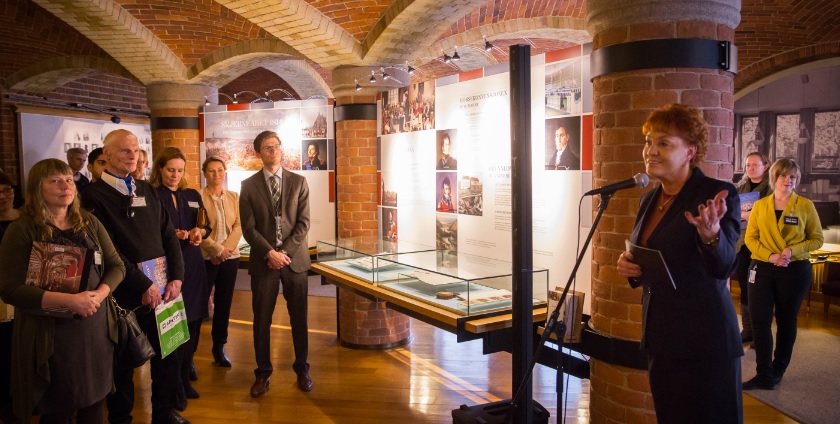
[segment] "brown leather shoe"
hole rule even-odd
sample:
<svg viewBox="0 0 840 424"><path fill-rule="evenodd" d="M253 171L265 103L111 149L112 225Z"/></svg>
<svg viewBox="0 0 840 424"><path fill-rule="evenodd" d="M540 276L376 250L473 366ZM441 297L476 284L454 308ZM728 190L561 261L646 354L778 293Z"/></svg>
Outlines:
<svg viewBox="0 0 840 424"><path fill-rule="evenodd" d="M250 390L250 396L255 398L264 395L269 389L269 381L268 377L262 378L257 377Z"/></svg>
<svg viewBox="0 0 840 424"><path fill-rule="evenodd" d="M305 371L297 374L297 384L300 389L305 392L308 392L312 390L313 384L308 372Z"/></svg>

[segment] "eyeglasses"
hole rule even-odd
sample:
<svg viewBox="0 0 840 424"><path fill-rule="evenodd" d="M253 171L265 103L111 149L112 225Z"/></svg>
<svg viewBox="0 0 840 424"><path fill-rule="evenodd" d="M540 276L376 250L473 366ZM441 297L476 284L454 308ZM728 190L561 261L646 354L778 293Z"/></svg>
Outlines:
<svg viewBox="0 0 840 424"><path fill-rule="evenodd" d="M125 197L126 201L126 218L129 219L133 218L135 214L135 212L132 207L133 203L133 196L128 195Z"/></svg>
<svg viewBox="0 0 840 424"><path fill-rule="evenodd" d="M275 151L279 151L282 147L278 144L279 145L261 146L260 150L268 153L272 153Z"/></svg>
<svg viewBox="0 0 840 424"><path fill-rule="evenodd" d="M5 196L12 196L14 195L14 191L11 187L9 188L0 190L0 195Z"/></svg>

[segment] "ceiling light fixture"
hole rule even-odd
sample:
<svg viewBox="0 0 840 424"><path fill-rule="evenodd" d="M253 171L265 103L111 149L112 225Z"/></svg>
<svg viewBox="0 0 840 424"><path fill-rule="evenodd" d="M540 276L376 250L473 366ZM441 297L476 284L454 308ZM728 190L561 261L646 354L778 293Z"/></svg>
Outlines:
<svg viewBox="0 0 840 424"><path fill-rule="evenodd" d="M362 90L362 86L359 83L357 79L355 81L355 90L358 91Z"/></svg>
<svg viewBox="0 0 840 424"><path fill-rule="evenodd" d="M371 71L371 75L369 81L371 83L375 83L377 80L375 76L375 75L374 71Z"/></svg>
<svg viewBox="0 0 840 424"><path fill-rule="evenodd" d="M451 62L451 57L447 54L444 52L443 58L443 62L448 64L449 63Z"/></svg>
<svg viewBox="0 0 840 424"><path fill-rule="evenodd" d="M494 45L485 38L485 43L484 47L485 51L489 52L490 50L491 52L494 47Z"/></svg>
<svg viewBox="0 0 840 424"><path fill-rule="evenodd" d="M407 72L409 75L413 75L415 70L411 65L406 64L407 66Z"/></svg>
<svg viewBox="0 0 840 424"><path fill-rule="evenodd" d="M457 61L460 60L460 57L457 51L457 47L456 45L452 59L453 61Z"/></svg>
<svg viewBox="0 0 840 424"><path fill-rule="evenodd" d="M233 104L237 104L238 103L237 94L234 94L233 97L232 102Z"/></svg>

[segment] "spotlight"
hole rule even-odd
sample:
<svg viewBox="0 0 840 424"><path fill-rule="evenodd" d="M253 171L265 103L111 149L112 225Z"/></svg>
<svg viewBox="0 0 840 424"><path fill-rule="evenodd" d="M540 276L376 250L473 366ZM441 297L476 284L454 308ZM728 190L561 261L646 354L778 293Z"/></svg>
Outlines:
<svg viewBox="0 0 840 424"><path fill-rule="evenodd" d="M362 90L362 86L359 84L357 78L355 81L355 90L358 91Z"/></svg>
<svg viewBox="0 0 840 424"><path fill-rule="evenodd" d="M235 104L237 104L238 103L237 94L234 94L233 97L232 103Z"/></svg>
<svg viewBox="0 0 840 424"><path fill-rule="evenodd" d="M458 55L457 48L454 51L452 58L453 61L457 61L460 60L460 56Z"/></svg>
<svg viewBox="0 0 840 424"><path fill-rule="evenodd" d="M376 78L374 74L374 71L371 71L371 76L369 80L370 83L376 83Z"/></svg>
<svg viewBox="0 0 840 424"><path fill-rule="evenodd" d="M443 58L443 62L448 64L449 63L450 63L452 58L448 55L449 54L444 53Z"/></svg>
<svg viewBox="0 0 840 424"><path fill-rule="evenodd" d="M390 77L387 73L383 71L382 76L384 80L388 80Z"/></svg>
<svg viewBox="0 0 840 424"><path fill-rule="evenodd" d="M121 118L115 115L112 115L110 119L111 122L115 124L119 124L121 122Z"/></svg>
<svg viewBox="0 0 840 424"><path fill-rule="evenodd" d="M205 101L205 106L209 106L210 104L209 100L206 95L205 97L204 95Z"/></svg>
<svg viewBox="0 0 840 424"><path fill-rule="evenodd" d="M407 73L410 75L413 75L415 70L416 69L409 65L408 65L407 69Z"/></svg>
<svg viewBox="0 0 840 424"><path fill-rule="evenodd" d="M485 45L484 47L487 52L491 51L494 47L494 45L485 39Z"/></svg>

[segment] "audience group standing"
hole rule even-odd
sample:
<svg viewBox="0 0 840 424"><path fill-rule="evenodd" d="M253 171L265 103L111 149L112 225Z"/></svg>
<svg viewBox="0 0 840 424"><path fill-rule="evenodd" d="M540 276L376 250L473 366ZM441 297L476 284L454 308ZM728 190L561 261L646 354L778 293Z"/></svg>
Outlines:
<svg viewBox="0 0 840 424"><path fill-rule="evenodd" d="M256 136L252 150L264 168L242 182L241 196L224 188L227 164L219 157L207 157L201 168L208 184L199 191L186 187L186 156L174 146L163 149L153 164L149 183L144 180L149 159L133 133L123 129L109 132L99 150L69 149L65 161L45 158L29 170L24 208L15 210L15 188L10 178L0 171L0 299L0 418L6 423L27 422L37 414L41 423L103 423L103 404L107 404L109 423L131 423L134 404L134 368L115 358L116 320L107 304L110 295L124 308L136 310L139 324L157 354L151 359L152 424L190 423L179 412L200 395L190 382L198 378L193 359L213 289L212 353L216 366L232 367L225 348L239 257L238 242L243 235L251 247L248 271L251 276L254 348L257 366L250 396L265 395L272 374L270 328L280 286L286 301L292 329L296 383L301 391L313 390L308 361L307 298L309 191L305 178L284 169L282 139L270 130ZM740 187L705 177L698 166L707 149L707 130L700 111L686 105L671 105L653 112L643 128L646 139L643 153L648 173L660 179L660 185L644 195L631 240L644 246L662 248L678 289L648 276L630 252L622 252L616 267L633 287L644 286L643 342L650 350L650 382L657 414L663 420L704 413L711 420L738 422L742 415L741 390L775 389L791 362L798 310L812 280L808 254L822 245L821 226L812 202L793 191L801 175L796 162L782 158L771 166L765 155L749 154ZM61 293L26 284L27 267L34 244L44 242L87 249L95 253L78 293ZM162 358L154 308L183 294L190 339L170 355ZM757 376L740 383L740 343L755 340ZM725 282L737 265L744 328L740 336ZM139 263L165 258L168 278L159 286L144 274ZM738 210L738 193L760 192L752 210ZM708 313L687 317L682 311L702 303L716 307ZM406 101L406 109L421 115L431 114L426 105ZM58 318L43 311L58 308L71 311L77 319ZM388 105L385 122L393 121L403 107ZM775 313L778 328L774 350L771 324ZM689 328L704 329L699 339ZM82 170L87 159L90 180ZM745 224L739 235L738 216Z"/></svg>
<svg viewBox="0 0 840 424"><path fill-rule="evenodd" d="M180 414L199 393L190 383L198 377L192 360L199 341L201 323L207 317L210 292L214 288L213 357L219 367L232 367L224 349L228 335L228 323L239 260L238 243L244 232L239 213L242 202L237 194L224 189L225 162L210 156L201 167L209 184L200 192L187 187L185 176L187 158L178 148L164 148L153 164L150 182L144 181L147 158L135 135L126 130L114 130L105 137L101 150L69 149L66 163L56 158L37 162L28 173L25 204L21 211L14 208L15 188L10 178L0 171L0 269L4 270L0 290L0 372L0 420L5 423L29 422L31 416L39 416L40 423L69 423L72 416L78 424L103 423L105 404L109 423L131 423L135 397L134 368L114 356L117 337L115 309L107 307L111 295L122 308L135 310L138 322L156 353L151 360L152 424L190 423ZM255 148L266 168L252 184L247 204L250 241L263 240L255 249L265 260L253 260L265 290L254 290L265 296L255 307L261 327L255 326L255 345L267 348L272 307L281 281L292 317L297 385L306 392L312 388L307 359L306 273L309 268L307 234L309 226L308 188L304 179L281 168L283 156L278 135L274 134L261 150L265 137L255 139ZM79 293L64 293L26 284L29 258L37 242L82 248L92 252ZM162 358L154 310L158 305L183 295L190 339L171 354ZM140 263L165 258L167 277L159 286L143 273ZM267 391L271 362L267 350L258 349L258 380L262 378L263 393ZM55 315L55 308L67 309L74 320ZM280 179L276 185L263 178L268 173ZM86 160L90 179L82 171ZM254 229L254 216L261 227Z"/></svg>

